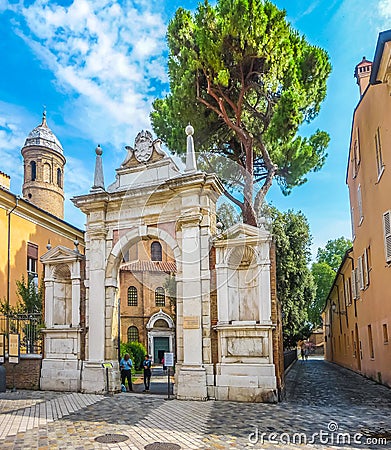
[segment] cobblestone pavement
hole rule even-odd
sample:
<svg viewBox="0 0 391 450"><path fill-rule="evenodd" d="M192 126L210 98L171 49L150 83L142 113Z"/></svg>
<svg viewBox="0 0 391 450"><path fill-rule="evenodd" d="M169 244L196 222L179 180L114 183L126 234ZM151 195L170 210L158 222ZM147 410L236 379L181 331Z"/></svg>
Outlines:
<svg viewBox="0 0 391 450"><path fill-rule="evenodd" d="M335 365L316 359L307 361L298 361L288 373L286 400L276 405L221 402L165 401L164 397L152 394L139 394L123 393L110 397L92 395L21 391L16 393L8 392L0 395L0 449L84 449L106 448L119 449L142 449L153 443L172 443L180 447L154 446L158 450L191 449L219 449L320 448L324 449L337 448L361 449L376 448L391 448L391 390ZM96 437L114 434L124 435L125 441L117 444L104 444L94 441ZM378 441L373 445L374 439L387 439L386 444ZM313 433L321 433L313 439L310 443ZM343 439L339 433L346 433Z"/></svg>

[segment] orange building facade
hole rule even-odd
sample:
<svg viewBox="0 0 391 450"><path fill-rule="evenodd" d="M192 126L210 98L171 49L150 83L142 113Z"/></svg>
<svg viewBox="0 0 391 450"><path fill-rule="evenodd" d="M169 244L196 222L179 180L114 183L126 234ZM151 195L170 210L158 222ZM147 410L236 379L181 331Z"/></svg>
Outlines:
<svg viewBox="0 0 391 450"><path fill-rule="evenodd" d="M364 59L357 65L355 73L361 96L353 117L347 175L347 183L349 188L352 228L353 248L347 252L338 272L328 298L324 313L326 358L360 373L381 383L391 386L391 343L389 339L391 319L391 120L391 30L380 33L373 63Z"/></svg>
<svg viewBox="0 0 391 450"><path fill-rule="evenodd" d="M121 342L127 342L136 341L142 343L151 355L154 363L159 364L165 352L175 352L175 316L176 300L174 296L175 290L175 280L176 264L171 250L166 243L155 240L143 240L134 245L124 257L124 262L121 266L120 273L120 294Z"/></svg>

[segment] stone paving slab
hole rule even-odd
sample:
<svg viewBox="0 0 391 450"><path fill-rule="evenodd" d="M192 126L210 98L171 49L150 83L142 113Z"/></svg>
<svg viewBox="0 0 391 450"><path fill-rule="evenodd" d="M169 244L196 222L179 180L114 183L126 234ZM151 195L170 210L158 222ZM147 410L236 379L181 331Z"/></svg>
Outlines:
<svg viewBox="0 0 391 450"><path fill-rule="evenodd" d="M319 360L297 361L287 376L287 397L285 401L275 405L209 401L205 402L166 400L159 395L123 393L110 397L63 393L25 392L0 394L0 449L12 449L125 449L142 450L147 445L156 442L175 443L183 449L289 449L317 448L322 449L345 449L391 448L391 434L385 445L378 441L372 446L373 436L369 432L391 431L391 390L335 365ZM94 439L105 434L118 434L127 436L127 441L116 444L101 444ZM336 441L341 432L345 433L345 440ZM355 433L360 433L360 440L353 440ZM318 435L310 442L314 432ZM346 440L348 434L350 445Z"/></svg>

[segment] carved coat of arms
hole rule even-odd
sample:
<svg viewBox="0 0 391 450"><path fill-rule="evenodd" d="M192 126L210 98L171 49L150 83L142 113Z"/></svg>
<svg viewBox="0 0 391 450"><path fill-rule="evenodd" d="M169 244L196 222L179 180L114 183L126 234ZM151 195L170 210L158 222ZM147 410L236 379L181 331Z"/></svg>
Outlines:
<svg viewBox="0 0 391 450"><path fill-rule="evenodd" d="M142 130L136 137L134 147L128 146L124 147L128 150L128 154L125 160L122 164L122 167L126 167L129 163L133 156L140 163L147 163L151 158L154 151L155 151L161 156L166 156L160 147L161 142L158 138L154 141L151 133L147 129L146 131Z"/></svg>

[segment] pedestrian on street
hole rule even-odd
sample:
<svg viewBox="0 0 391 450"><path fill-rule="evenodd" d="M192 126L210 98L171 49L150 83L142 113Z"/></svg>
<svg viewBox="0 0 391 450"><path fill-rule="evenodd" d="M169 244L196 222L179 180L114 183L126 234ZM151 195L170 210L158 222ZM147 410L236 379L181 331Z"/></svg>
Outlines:
<svg viewBox="0 0 391 450"><path fill-rule="evenodd" d="M305 356L305 352L304 347L303 345L301 348L301 359L304 360Z"/></svg>
<svg viewBox="0 0 391 450"><path fill-rule="evenodd" d="M305 360L308 360L309 352L309 350L307 346L304 351Z"/></svg>
<svg viewBox="0 0 391 450"><path fill-rule="evenodd" d="M127 352L120 361L121 377L121 382L123 386L125 386L125 382L126 378L128 382L128 390L132 392L132 385L131 372L133 364L132 359L131 361L130 356Z"/></svg>
<svg viewBox="0 0 391 450"><path fill-rule="evenodd" d="M151 360L149 359L149 355L145 355L145 360L143 361L144 379L144 384L145 388L143 392L149 392L150 388L151 370Z"/></svg>

